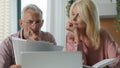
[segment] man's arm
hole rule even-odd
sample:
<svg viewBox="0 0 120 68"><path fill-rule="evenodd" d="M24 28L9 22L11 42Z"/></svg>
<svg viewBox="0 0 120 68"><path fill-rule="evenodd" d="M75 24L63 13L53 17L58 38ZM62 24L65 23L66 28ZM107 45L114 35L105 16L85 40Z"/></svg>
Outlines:
<svg viewBox="0 0 120 68"><path fill-rule="evenodd" d="M13 65L11 66L9 67L11 68L22 68L21 65Z"/></svg>
<svg viewBox="0 0 120 68"><path fill-rule="evenodd" d="M0 45L0 68L9 68L11 66L9 65L15 64L15 61L12 54L11 47L12 49L12 44L9 38L5 39Z"/></svg>

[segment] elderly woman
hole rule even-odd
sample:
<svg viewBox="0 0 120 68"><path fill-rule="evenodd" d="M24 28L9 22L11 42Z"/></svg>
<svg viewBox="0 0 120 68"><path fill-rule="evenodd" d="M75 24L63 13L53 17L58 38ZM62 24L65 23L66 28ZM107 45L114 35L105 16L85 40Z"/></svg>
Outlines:
<svg viewBox="0 0 120 68"><path fill-rule="evenodd" d="M110 58L114 58L118 57L117 47L117 43L113 40L112 36L108 33L109 32L105 30L100 28L100 24L99 17L97 11L97 9L94 3L90 0L76 0L72 5L70 9L70 19L68 23L67 24L66 28L68 31L66 38L66 50L69 51L82 51L83 57L83 64L89 65L91 66L100 61L106 59ZM115 65L110 65L113 67L117 68L118 66L114 64Z"/></svg>

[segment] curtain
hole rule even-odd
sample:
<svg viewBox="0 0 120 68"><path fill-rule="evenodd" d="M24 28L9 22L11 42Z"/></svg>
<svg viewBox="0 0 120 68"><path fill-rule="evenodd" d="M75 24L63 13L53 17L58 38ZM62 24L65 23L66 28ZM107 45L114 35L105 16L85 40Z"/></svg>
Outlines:
<svg viewBox="0 0 120 68"><path fill-rule="evenodd" d="M0 0L0 44L2 40L11 34L17 31L16 30L17 25L16 27L17 21L16 23L17 19L15 18L17 18L16 14L17 16L16 11L17 13L16 9L15 5L16 7L16 0Z"/></svg>
<svg viewBox="0 0 120 68"><path fill-rule="evenodd" d="M66 5L67 1L66 3L67 0L48 0L48 8L47 13L48 11L47 15L48 13L47 18L47 23L46 21L47 25L46 23L47 32L48 31L53 34L56 40L57 44L57 45L61 45L64 46L65 44L65 37L66 33L65 29L65 25L67 21L66 10Z"/></svg>

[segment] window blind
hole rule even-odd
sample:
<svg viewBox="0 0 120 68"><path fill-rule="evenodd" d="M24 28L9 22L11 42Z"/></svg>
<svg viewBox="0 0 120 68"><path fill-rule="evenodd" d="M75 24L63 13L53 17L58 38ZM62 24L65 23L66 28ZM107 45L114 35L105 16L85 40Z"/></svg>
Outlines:
<svg viewBox="0 0 120 68"><path fill-rule="evenodd" d="M2 40L6 38L4 37L8 37L6 36L10 35L11 31L11 24L10 13L11 15L10 6L11 8L10 3L11 3L10 0L0 0L0 44Z"/></svg>

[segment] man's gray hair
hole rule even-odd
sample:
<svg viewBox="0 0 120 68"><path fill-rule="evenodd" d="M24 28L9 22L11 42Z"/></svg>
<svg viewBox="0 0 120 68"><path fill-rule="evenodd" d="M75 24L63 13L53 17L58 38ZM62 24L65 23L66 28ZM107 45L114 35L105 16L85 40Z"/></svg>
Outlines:
<svg viewBox="0 0 120 68"><path fill-rule="evenodd" d="M42 10L40 8L33 4L30 4L25 7L23 9L21 16L21 18L23 18L24 12L28 10L29 9L31 9L40 14L40 15L42 19L43 14Z"/></svg>

